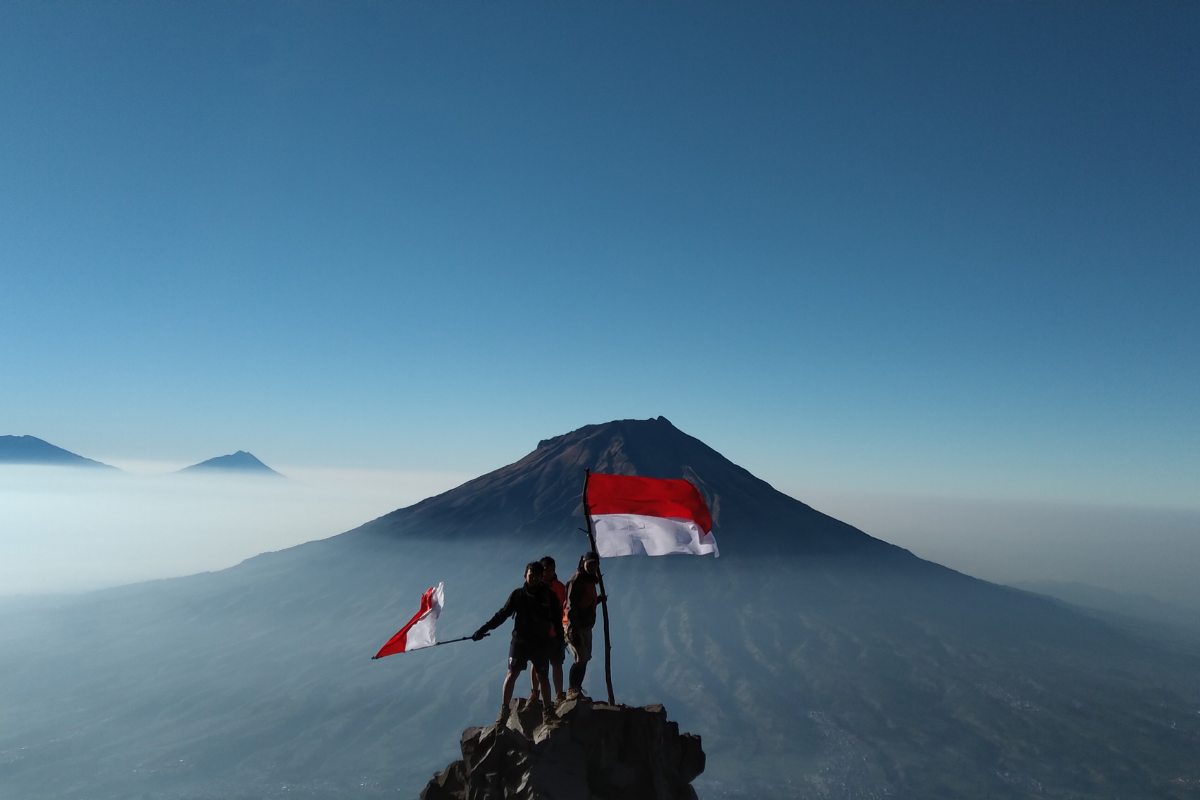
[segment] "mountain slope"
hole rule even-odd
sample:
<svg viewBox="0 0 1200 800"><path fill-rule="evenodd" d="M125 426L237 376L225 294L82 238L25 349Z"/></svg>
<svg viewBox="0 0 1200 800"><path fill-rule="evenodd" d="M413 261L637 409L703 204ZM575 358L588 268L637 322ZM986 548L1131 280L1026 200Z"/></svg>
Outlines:
<svg viewBox="0 0 1200 800"><path fill-rule="evenodd" d="M695 785L702 798L1200 797L1200 657L1190 650L1116 628L1034 595L979 581L915 558L787 499L659 421L592 426L546 442L521 462L343 535L254 558L230 570L65 598L0 601L0 797L86 798L413 798L435 770L457 757L459 732L496 716L507 646L505 635L371 661L370 656L415 610L422 590L444 580L447 604L438 625L443 640L470 633L499 607L531 558L551 553L566 573L586 545L569 505L578 493L581 466L672 476L689 467L721 510L722 557L606 559L606 584L611 598L614 684L618 700L633 705L661 702L683 729L702 735L709 766ZM603 694L603 669L597 659L584 685L593 695ZM737 507L759 501L778 511ZM500 519L521 532L505 536ZM760 528L744 522L757 511Z"/></svg>
<svg viewBox="0 0 1200 800"><path fill-rule="evenodd" d="M76 454L29 435L20 436L0 435L0 463L15 464L45 465L116 469L111 466Z"/></svg>
<svg viewBox="0 0 1200 800"><path fill-rule="evenodd" d="M449 491L375 520L359 529L363 533L444 540L498 536L551 540L573 531L583 524L580 497L584 471L664 478L685 478L697 486L713 513L714 531L723 553L744 554L770 552L841 554L915 562L910 554L817 511L780 492L698 440L681 431L663 417L647 420L624 420L589 426L540 442L535 450L520 460Z"/></svg>

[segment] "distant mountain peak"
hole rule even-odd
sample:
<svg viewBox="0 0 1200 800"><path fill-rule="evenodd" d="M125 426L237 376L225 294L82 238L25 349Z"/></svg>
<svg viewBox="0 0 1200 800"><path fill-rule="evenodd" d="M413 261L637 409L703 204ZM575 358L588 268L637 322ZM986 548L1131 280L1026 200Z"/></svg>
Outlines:
<svg viewBox="0 0 1200 800"><path fill-rule="evenodd" d="M215 457L182 469L180 473L203 472L235 472L284 477L281 474L269 467L256 457L247 451L239 450L232 454Z"/></svg>
<svg viewBox="0 0 1200 800"><path fill-rule="evenodd" d="M6 435L0 437L0 463L13 464L86 467L113 469L117 468L70 452L31 435Z"/></svg>

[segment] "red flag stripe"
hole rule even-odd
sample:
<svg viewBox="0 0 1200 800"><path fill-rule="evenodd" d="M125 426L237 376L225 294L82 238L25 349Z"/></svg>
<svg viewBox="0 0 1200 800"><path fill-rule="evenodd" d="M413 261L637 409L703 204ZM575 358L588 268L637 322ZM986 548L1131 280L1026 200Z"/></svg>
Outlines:
<svg viewBox="0 0 1200 800"><path fill-rule="evenodd" d="M712 520L708 507L696 487L687 480L646 478L642 477L592 473L588 480L587 499L590 514L594 516L609 514L632 514L668 518L693 520L707 533L712 530Z"/></svg>
<svg viewBox="0 0 1200 800"><path fill-rule="evenodd" d="M378 659L393 654L404 652L407 644L407 634L410 628L427 612L432 608L432 597L435 587L430 587L422 596L420 609L414 617L398 632L389 640L373 658Z"/></svg>

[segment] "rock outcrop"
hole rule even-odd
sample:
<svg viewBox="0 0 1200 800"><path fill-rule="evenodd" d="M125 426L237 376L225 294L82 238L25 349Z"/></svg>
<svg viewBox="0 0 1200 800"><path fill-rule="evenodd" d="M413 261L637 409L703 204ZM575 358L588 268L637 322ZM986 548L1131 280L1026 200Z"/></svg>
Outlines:
<svg viewBox="0 0 1200 800"><path fill-rule="evenodd" d="M699 736L679 732L677 724L669 720L662 705L635 707L602 703L583 698L559 704L556 720L544 725L540 706L535 703L521 708L515 700L505 723L466 729L461 738L462 757L437 774L421 793L420 800L695 800L696 795L689 783L703 771L706 761Z"/></svg>

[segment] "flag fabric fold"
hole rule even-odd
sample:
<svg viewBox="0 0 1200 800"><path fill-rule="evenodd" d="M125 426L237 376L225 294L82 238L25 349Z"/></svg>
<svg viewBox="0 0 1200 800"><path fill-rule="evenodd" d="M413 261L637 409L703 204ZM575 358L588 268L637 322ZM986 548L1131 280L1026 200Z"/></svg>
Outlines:
<svg viewBox="0 0 1200 800"><path fill-rule="evenodd" d="M720 555L712 533L712 518L706 503L694 485L683 479L662 479L592 473L588 479L586 501L592 521L598 554L603 558L631 555L707 554Z"/></svg>
<svg viewBox="0 0 1200 800"><path fill-rule="evenodd" d="M437 644L436 623L444 602L443 584L439 583L436 588L430 587L422 596L420 608L416 615L382 647L373 658L377 659L394 654L433 646Z"/></svg>

